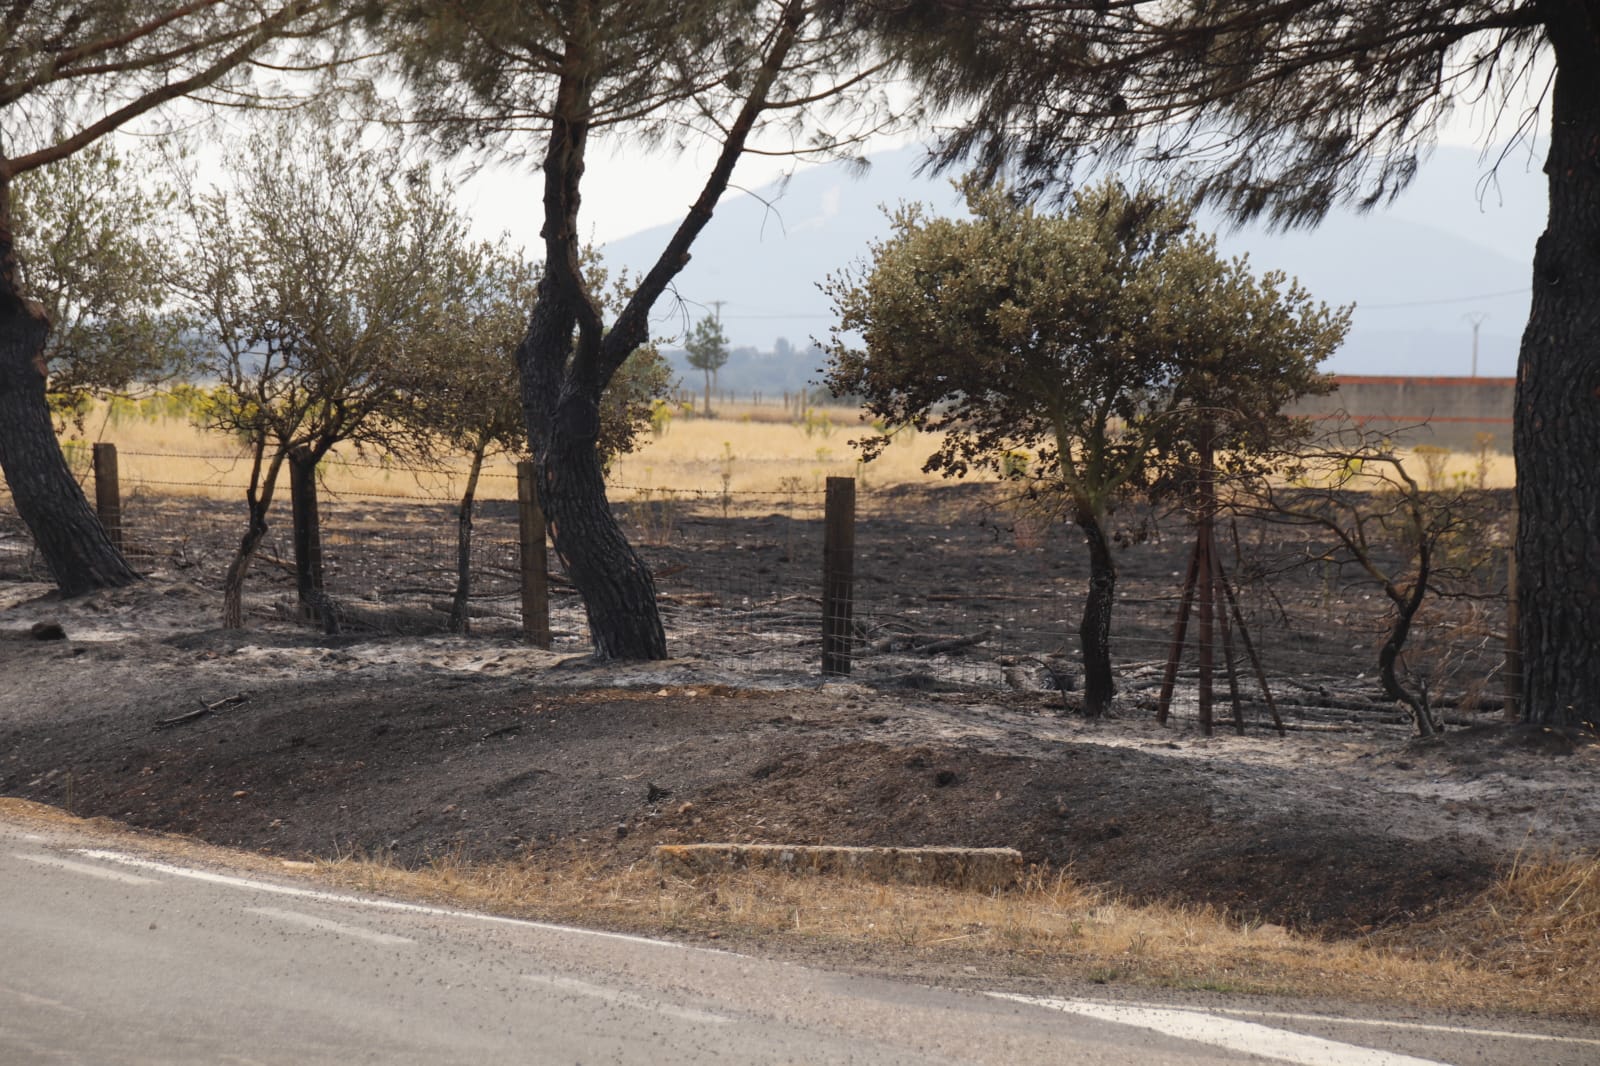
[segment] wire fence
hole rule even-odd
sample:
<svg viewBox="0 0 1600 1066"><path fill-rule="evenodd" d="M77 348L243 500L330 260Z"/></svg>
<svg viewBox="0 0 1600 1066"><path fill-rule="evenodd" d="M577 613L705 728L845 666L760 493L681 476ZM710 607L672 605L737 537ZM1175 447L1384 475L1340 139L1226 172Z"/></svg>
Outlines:
<svg viewBox="0 0 1600 1066"><path fill-rule="evenodd" d="M850 674L878 685L1070 693L1081 684L1078 630L1090 573L1078 531L1013 507L993 485L879 486L858 494L848 612ZM824 491L796 483L771 493L619 484L608 487L614 513L654 574L672 652L736 674L816 676L823 654ZM1305 532L1239 519L1219 538L1244 631L1229 656L1220 648L1218 693L1227 696L1227 662L1236 664L1241 697L1254 721L1265 713L1243 645L1248 640L1285 705L1400 716L1378 693L1375 664L1392 612L1380 589L1360 571L1314 560L1327 548ZM336 470L326 471L319 506L325 588L357 627L392 633L442 632L457 578L459 472L369 465L389 480L341 489ZM122 537L132 563L216 593L245 528L244 485L230 457L188 455L210 472L187 480L134 477L122 484ZM1465 713L1493 711L1504 690L1506 600L1504 535L1489 530L1476 582L1459 586L1457 597L1429 600L1408 641L1402 668L1441 707ZM1118 517L1112 649L1123 700L1153 700L1171 648L1194 531L1181 519L1134 507ZM486 475L473 513L470 616L476 634L514 636L522 630L521 561L515 477ZM254 622L295 616L293 542L285 501L261 545L246 586ZM7 495L0 491L0 580L46 581L49 577ZM557 572L551 576L552 647L577 654L589 646L582 602ZM1197 668L1189 651L1179 674L1178 714L1191 706Z"/></svg>

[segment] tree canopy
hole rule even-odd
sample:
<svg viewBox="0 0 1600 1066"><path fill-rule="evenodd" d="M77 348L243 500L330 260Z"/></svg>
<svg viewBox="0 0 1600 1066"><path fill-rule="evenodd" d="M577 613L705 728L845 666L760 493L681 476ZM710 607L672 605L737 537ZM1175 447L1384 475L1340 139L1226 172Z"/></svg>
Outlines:
<svg viewBox="0 0 1600 1066"><path fill-rule="evenodd" d="M1081 164L1153 167L1165 181L1185 175L1192 190L1240 220L1265 215L1274 223L1292 225L1318 220L1336 203L1373 207L1394 198L1410 181L1445 119L1466 110L1484 110L1506 136L1531 133L1533 115L1525 111L1544 90L1545 22L1559 6L1507 0L1463 4L1434 0L1291 0L1287 3L1205 2L1103 4L1080 0L1035 3L1018 0L939 0L921 5L870 5L887 35L901 43L926 88L945 106L971 110L939 147L941 160L974 160L985 174L1018 174L1033 192L1066 189Z"/></svg>
<svg viewBox="0 0 1600 1066"><path fill-rule="evenodd" d="M1004 189L966 183L970 220L934 218L915 205L894 214L891 237L874 245L868 267L829 280L837 311L827 382L836 394L857 394L886 426L912 425L944 436L926 468L957 477L977 468L1010 473L1025 450L1043 489L1059 495L1089 545L1092 573L1081 633L1090 713L1104 712L1112 693L1107 637L1116 571L1102 523L1126 493L1161 482L1171 493L1181 486L1199 446L1242 454L1281 441L1297 427L1280 412L1289 399L1331 387L1316 367L1341 342L1349 317L1319 304L1281 274L1253 275L1245 261L1220 259L1211 238L1195 232L1189 204L1146 190L1128 191L1112 181L1075 193L1065 215L1049 215L1012 199ZM869 458L890 438L864 441Z"/></svg>
<svg viewBox="0 0 1600 1066"><path fill-rule="evenodd" d="M705 379L705 412L708 417L711 412L711 396L713 379L717 373L728 361L730 354L727 338L716 318L708 316L696 322L685 341L686 358L690 366L703 372Z"/></svg>
<svg viewBox="0 0 1600 1066"><path fill-rule="evenodd" d="M103 140L53 166L29 172L17 182L14 214L23 283L54 323L45 348L52 405L60 412L80 414L87 399L119 392L181 374L196 356L188 321L171 298L170 286L175 265L174 246L168 241L176 192L159 182L141 183L128 159Z"/></svg>

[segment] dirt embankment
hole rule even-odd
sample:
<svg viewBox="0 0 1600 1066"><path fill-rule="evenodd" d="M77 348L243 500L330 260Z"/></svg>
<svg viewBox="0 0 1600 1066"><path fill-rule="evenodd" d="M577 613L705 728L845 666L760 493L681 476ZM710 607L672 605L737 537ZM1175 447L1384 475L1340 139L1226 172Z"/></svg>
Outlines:
<svg viewBox="0 0 1600 1066"><path fill-rule="evenodd" d="M579 844L605 864L633 863L658 841L1017 846L1028 858L1138 897L1206 901L1289 926L1344 933L1420 916L1481 887L1523 848L1569 851L1600 846L1596 748L1548 745L1492 721L1423 745L1389 722L1346 721L1338 728L1204 738L1183 722L1163 729L1134 703L1115 719L1095 723L1062 714L1057 693L991 691L940 692L840 683L723 674L703 660L601 668L499 639L319 637L279 624L233 635L192 629L211 607L204 590L163 580L65 605L16 587L0 620L0 793L287 857L385 852L406 863L455 852L482 859ZM66 640L35 640L28 629L46 617L61 623Z"/></svg>

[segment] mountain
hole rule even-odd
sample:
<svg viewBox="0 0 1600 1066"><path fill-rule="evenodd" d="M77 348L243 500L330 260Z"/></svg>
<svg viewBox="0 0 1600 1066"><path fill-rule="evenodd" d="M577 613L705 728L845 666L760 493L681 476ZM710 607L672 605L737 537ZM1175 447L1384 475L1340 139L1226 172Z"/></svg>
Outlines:
<svg viewBox="0 0 1600 1066"><path fill-rule="evenodd" d="M1317 298L1334 305L1357 303L1354 325L1345 345L1330 361L1327 369L1346 374L1467 375L1471 366L1473 327L1467 315L1480 315L1478 370L1484 376L1510 376L1528 308L1532 253L1546 213L1544 176L1521 154L1507 159L1485 180L1491 164L1470 148L1442 147L1425 163L1412 187L1396 202L1370 214L1337 211L1315 230L1272 234L1259 227L1232 229L1214 216L1201 223L1219 231L1219 244L1227 254L1248 254L1256 270L1281 269L1297 277ZM922 200L941 213L960 213L960 198L947 179L917 174L923 151L915 146L874 156L865 175L855 176L843 163L801 170L784 183L726 197L692 251L693 258L655 314L656 334L681 337L687 323L712 312L715 303L732 346L772 351L781 337L795 352L769 364L773 392L815 375L811 339L825 340L832 321L830 304L817 287L830 274L866 257L871 242L889 232L882 205ZM662 225L610 243L603 249L608 265L642 270L652 262L672 230Z"/></svg>

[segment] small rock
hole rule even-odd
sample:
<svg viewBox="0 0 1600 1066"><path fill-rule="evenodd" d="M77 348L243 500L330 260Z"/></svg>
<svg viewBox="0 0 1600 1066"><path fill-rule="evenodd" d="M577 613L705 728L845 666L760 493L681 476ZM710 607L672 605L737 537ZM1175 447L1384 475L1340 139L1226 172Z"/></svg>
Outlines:
<svg viewBox="0 0 1600 1066"><path fill-rule="evenodd" d="M249 794L248 790L237 790L232 793L232 798L239 799L246 798Z"/></svg>
<svg viewBox="0 0 1600 1066"><path fill-rule="evenodd" d="M629 832L629 827L625 824L619 823L616 827L616 835L619 839L627 836Z"/></svg>
<svg viewBox="0 0 1600 1066"><path fill-rule="evenodd" d="M44 641L62 640L66 639L65 631L59 622L51 620L35 622L30 628L30 634L33 639Z"/></svg>

